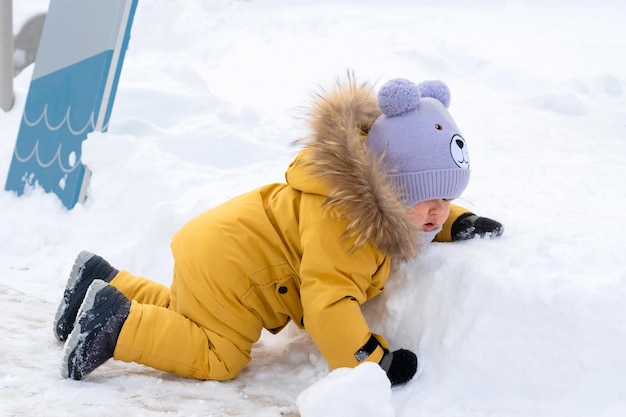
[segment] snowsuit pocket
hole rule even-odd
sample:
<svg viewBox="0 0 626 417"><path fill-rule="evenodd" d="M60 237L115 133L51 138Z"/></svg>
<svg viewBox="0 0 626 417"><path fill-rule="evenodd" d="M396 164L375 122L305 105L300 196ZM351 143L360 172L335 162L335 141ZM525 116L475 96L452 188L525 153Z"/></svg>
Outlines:
<svg viewBox="0 0 626 417"><path fill-rule="evenodd" d="M276 333L286 326L291 318L299 325L301 323L303 315L299 292L299 288L296 276L289 276L287 278L264 285L254 285L242 296L241 300L244 306L253 311L261 318L264 327L272 333Z"/></svg>

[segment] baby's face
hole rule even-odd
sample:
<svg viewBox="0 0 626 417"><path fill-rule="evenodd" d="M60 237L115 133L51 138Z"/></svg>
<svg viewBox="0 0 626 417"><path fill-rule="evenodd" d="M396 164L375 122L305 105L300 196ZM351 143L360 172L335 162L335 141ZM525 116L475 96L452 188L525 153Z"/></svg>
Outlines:
<svg viewBox="0 0 626 417"><path fill-rule="evenodd" d="M416 204L409 209L409 213L413 226L419 230L422 230L428 232L441 227L448 218L450 210L450 200L444 199L434 199L421 202Z"/></svg>

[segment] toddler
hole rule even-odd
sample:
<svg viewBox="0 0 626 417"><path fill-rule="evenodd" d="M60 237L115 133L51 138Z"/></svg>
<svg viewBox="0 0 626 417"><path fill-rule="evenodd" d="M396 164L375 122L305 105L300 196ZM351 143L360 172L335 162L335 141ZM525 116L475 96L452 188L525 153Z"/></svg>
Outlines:
<svg viewBox="0 0 626 417"><path fill-rule="evenodd" d="M394 79L382 86L376 98L372 85L357 83L352 75L318 97L310 113L311 134L302 140L303 148L286 171L286 183L269 184L239 196L197 216L176 233L170 244L175 264L170 288L114 267L98 255L82 251L75 262L55 318L54 332L58 340L65 341L62 376L80 380L111 358L142 364L180 376L205 380L226 380L234 378L250 360L252 346L259 338L263 329L276 334L290 322L307 331L331 368L354 367L367 360L383 367L393 386L406 383L415 375L418 363L415 353L405 349L391 350L384 336L371 333L359 306L382 292L393 264L414 258L426 242L463 240L478 236L498 237L503 231L501 224L449 203L466 189L470 175L467 143L447 110L451 99L448 87L438 80L416 84L404 79Z"/></svg>

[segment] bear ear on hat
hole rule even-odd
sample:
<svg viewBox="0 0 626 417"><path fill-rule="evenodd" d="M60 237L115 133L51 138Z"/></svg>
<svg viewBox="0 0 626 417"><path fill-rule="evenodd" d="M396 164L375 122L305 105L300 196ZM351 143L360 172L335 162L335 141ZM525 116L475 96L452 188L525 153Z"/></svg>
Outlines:
<svg viewBox="0 0 626 417"><path fill-rule="evenodd" d="M418 86L422 97L428 97L435 98L443 104L445 108L449 107L451 99L451 94L449 89L447 85L441 81L437 80L430 80L428 81L421 82Z"/></svg>
<svg viewBox="0 0 626 417"><path fill-rule="evenodd" d="M421 97L420 88L414 83L408 80L401 78L397 78L389 81L384 84L379 91L378 96L378 105L381 110L387 117L391 117L402 114L414 109L418 106Z"/></svg>

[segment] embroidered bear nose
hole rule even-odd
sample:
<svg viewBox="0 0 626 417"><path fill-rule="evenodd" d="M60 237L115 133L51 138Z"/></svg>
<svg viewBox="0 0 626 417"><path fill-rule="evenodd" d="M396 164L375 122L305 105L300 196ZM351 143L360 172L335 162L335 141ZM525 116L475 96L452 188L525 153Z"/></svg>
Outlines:
<svg viewBox="0 0 626 417"><path fill-rule="evenodd" d="M463 149L464 145L464 142L458 139L455 140L455 141L458 147L462 149Z"/></svg>

